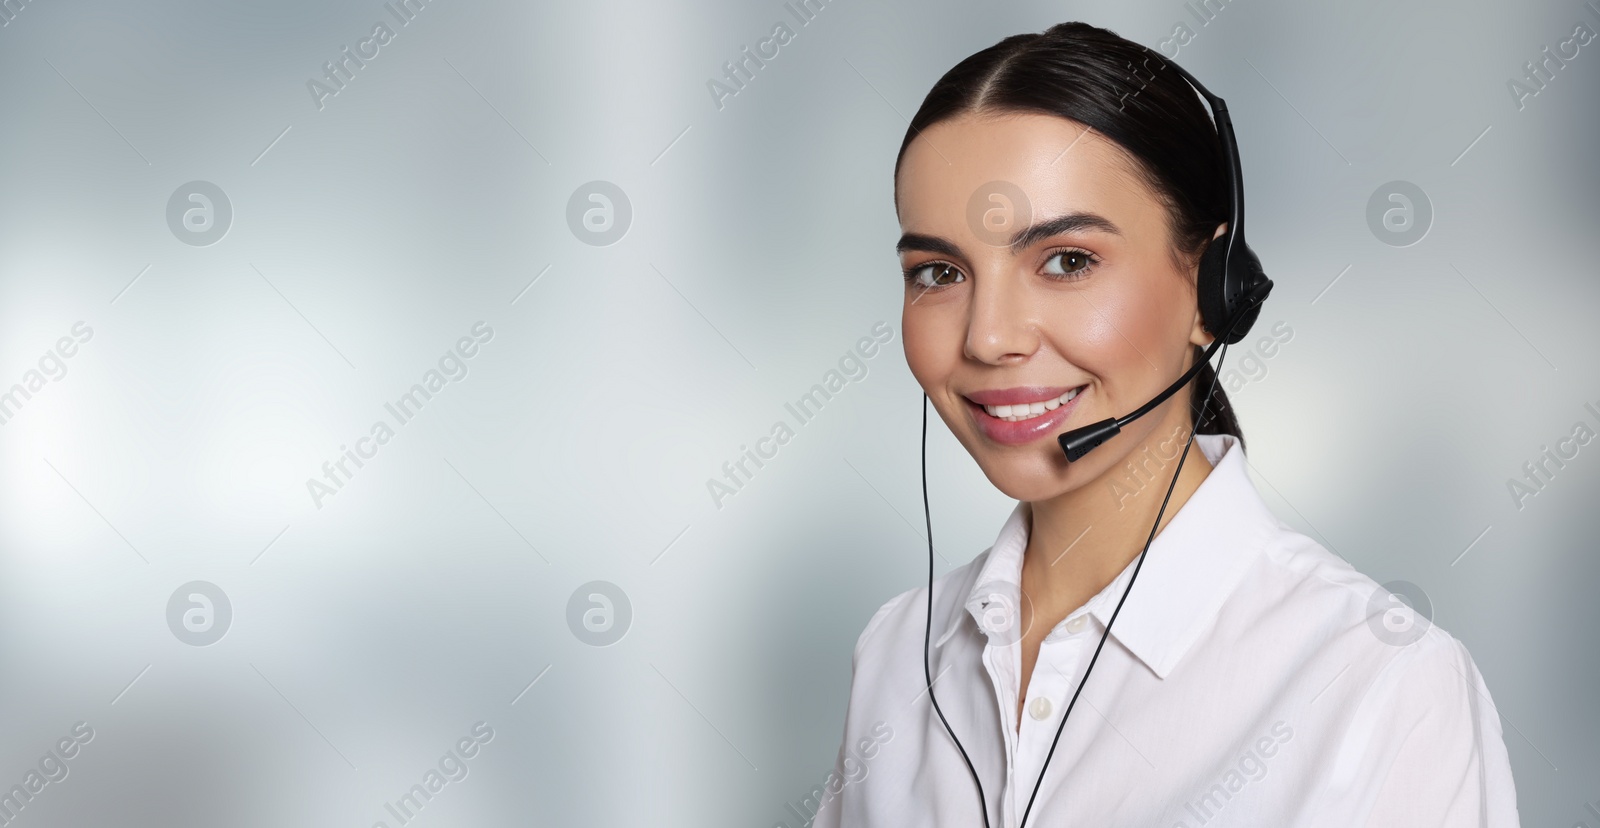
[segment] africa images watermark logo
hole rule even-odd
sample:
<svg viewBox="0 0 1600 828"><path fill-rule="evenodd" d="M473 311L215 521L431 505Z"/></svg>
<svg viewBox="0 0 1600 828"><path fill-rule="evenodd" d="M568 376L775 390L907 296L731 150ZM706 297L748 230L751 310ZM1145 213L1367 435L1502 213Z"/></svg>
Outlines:
<svg viewBox="0 0 1600 828"><path fill-rule="evenodd" d="M870 735L863 737L844 749L840 767L830 772L821 784L815 786L796 803L785 802L785 807L799 820L797 825L791 826L786 814L783 821L774 824L774 828L807 828L812 825L821 809L836 798L846 786L864 781L869 773L868 762L877 756L882 746L892 740L895 731L885 722L880 720L869 731Z"/></svg>
<svg viewBox="0 0 1600 828"><path fill-rule="evenodd" d="M796 400L785 403L784 408L795 420L794 427L781 418L769 429L770 433L756 440L754 449L741 443L739 459L722 463L723 478L709 477L706 482L706 488L717 509L722 509L726 499L738 493L748 484L757 470L765 467L765 461L775 458L781 448L796 436L797 429L812 421L828 403L850 383L864 380L869 372L868 361L879 353L882 345L893 339L894 331L885 321L878 321L871 330L872 336L862 336L838 361L837 366L825 372L822 379Z"/></svg>
<svg viewBox="0 0 1600 828"><path fill-rule="evenodd" d="M370 36L357 42L354 50L348 45L343 45L341 53L333 60L327 61L321 67L324 71L322 79L312 78L307 80L305 85L316 108L320 111L324 109L326 100L339 94L355 79L356 74L379 55L382 47L389 44L396 36L396 31L382 18L373 24ZM408 25L427 4L427 0L399 0L385 3L383 7L402 28Z"/></svg>
<svg viewBox="0 0 1600 828"><path fill-rule="evenodd" d="M1268 735L1263 735L1248 746L1212 786L1195 799L1185 802L1184 809L1195 821L1194 826L1204 825L1214 819L1233 798L1241 794L1249 784L1260 781L1267 775L1269 768L1268 761L1279 752L1280 747L1292 739L1294 732L1284 721L1280 720L1272 725ZM1172 828L1191 828L1191 823L1179 819Z"/></svg>
<svg viewBox="0 0 1600 828"><path fill-rule="evenodd" d="M1553 448L1547 444L1540 445L1540 453L1535 460L1526 461L1522 467L1524 473L1522 478L1511 477L1506 480L1506 487L1516 507L1520 511L1524 508L1528 499L1544 491L1560 471L1566 468L1567 462L1575 459L1583 446L1587 445L1596 437L1596 431L1581 419L1575 422L1569 436L1556 440ZM1600 408L1592 402L1584 402L1584 409L1600 426Z"/></svg>
<svg viewBox="0 0 1600 828"><path fill-rule="evenodd" d="M1406 647L1420 639L1432 625L1433 609L1431 599L1419 585L1405 580L1392 580L1377 587L1370 595L1367 606L1367 626L1377 639L1390 646Z"/></svg>
<svg viewBox="0 0 1600 828"><path fill-rule="evenodd" d="M1573 24L1571 36L1558 41L1554 50L1548 45L1544 45L1537 59L1525 62L1522 67L1524 71L1522 79L1508 78L1506 87L1517 110L1521 111L1525 108L1527 99L1537 96L1547 88L1564 68L1580 54L1581 50L1595 39L1597 33L1581 18ZM1600 20L1600 6L1590 0L1583 5Z"/></svg>
<svg viewBox="0 0 1600 828"><path fill-rule="evenodd" d="M789 44L796 36L796 31L781 19L773 24L771 35L757 41L754 51L748 46L743 46L738 56L722 65L723 79L710 78L704 83L715 107L721 112L727 99L736 96L755 80L756 74L779 55L781 48ZM784 0L783 7L802 28L809 25L828 4L831 0Z"/></svg>
<svg viewBox="0 0 1600 828"><path fill-rule="evenodd" d="M385 802L382 807L402 826L416 819L422 809L450 783L464 781L470 772L468 760L478 756L482 747L493 740L496 732L484 721L477 721L469 734L460 738L439 760L437 769L430 768L424 772L420 781L414 784L403 794L392 802ZM381 820L374 823L372 828L389 828L388 823Z"/></svg>
<svg viewBox="0 0 1600 828"><path fill-rule="evenodd" d="M393 427L387 420L379 419L369 428L369 434L355 440L353 448L346 444L341 445L339 459L322 463L323 478L308 477L305 486L317 509L322 509L325 499L334 495L370 460L396 435L397 429L415 418L425 404L444 389L448 383L463 381L468 375L468 361L479 353L480 346L492 340L495 331L482 320L471 327L471 336L463 336L438 359L436 368L427 369L419 382L390 402L385 402L384 408L395 420Z"/></svg>
<svg viewBox="0 0 1600 828"><path fill-rule="evenodd" d="M230 628L233 615L231 603L224 591L215 584L200 579L182 584L169 597L166 614L169 628L177 639L192 646L208 646L220 640Z"/></svg>
<svg viewBox="0 0 1600 828"><path fill-rule="evenodd" d="M580 586L570 595L566 609L566 617L569 628L577 639L590 646L605 647L620 641L631 626L633 615L631 602L624 591L614 583L596 579Z"/></svg>
<svg viewBox="0 0 1600 828"><path fill-rule="evenodd" d="M67 375L69 359L78 353L79 346L92 338L94 331L81 319L70 327L71 336L63 336L37 360L37 368L30 368L23 372L21 380L0 393L0 425L4 425L14 419L26 403L47 386L47 379L51 382L59 381Z"/></svg>
<svg viewBox="0 0 1600 828"><path fill-rule="evenodd" d="M79 756L82 745L89 743L95 736L94 730L84 721L80 721L37 761L37 769L29 769L18 784L14 784L7 790L0 790L0 824L9 824L52 783L58 784L66 780L70 772L68 761Z"/></svg>

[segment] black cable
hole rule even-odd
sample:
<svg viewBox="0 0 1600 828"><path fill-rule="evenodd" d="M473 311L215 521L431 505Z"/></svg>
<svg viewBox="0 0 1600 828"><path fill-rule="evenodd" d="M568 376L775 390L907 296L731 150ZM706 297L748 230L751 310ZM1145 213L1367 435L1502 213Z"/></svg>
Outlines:
<svg viewBox="0 0 1600 828"><path fill-rule="evenodd" d="M927 621L925 625L924 662L925 679L930 700L946 730L960 752L978 789L985 828L989 828L986 799L980 779L966 751L951 729L934 695L929 656L931 633L931 610L933 598L934 566L934 552L931 529L931 514L929 510L926 467L926 446L929 398L924 394L922 433L922 485L929 554L927 609Z"/></svg>

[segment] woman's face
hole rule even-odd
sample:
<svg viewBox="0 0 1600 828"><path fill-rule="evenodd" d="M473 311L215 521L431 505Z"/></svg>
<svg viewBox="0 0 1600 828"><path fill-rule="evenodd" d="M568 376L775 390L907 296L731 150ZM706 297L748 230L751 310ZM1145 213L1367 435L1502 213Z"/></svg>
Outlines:
<svg viewBox="0 0 1600 828"><path fill-rule="evenodd" d="M1131 413L1176 379L1190 365L1193 344L1210 344L1196 306L1193 275L1174 263L1166 211L1117 145L1073 121L1047 114L962 115L927 128L908 146L896 178L902 267L909 272L901 320L908 366L945 422L995 485L1010 497L1031 502L1048 499L1099 477L1147 439L1165 440L1176 428L1186 437L1188 391L1181 392L1082 459L1068 464L1055 438L1072 428Z"/></svg>

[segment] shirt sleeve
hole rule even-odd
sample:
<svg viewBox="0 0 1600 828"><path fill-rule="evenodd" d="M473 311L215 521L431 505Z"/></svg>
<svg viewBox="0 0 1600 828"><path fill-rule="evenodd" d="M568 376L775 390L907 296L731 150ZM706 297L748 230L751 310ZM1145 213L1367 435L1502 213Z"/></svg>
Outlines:
<svg viewBox="0 0 1600 828"><path fill-rule="evenodd" d="M1514 786L1499 715L1481 675L1463 645L1442 631L1434 630L1408 647L1378 678L1352 720L1340 763L1344 783L1332 786L1348 820L1340 824L1384 828L1439 826L1443 828L1519 828Z"/></svg>
<svg viewBox="0 0 1600 828"><path fill-rule="evenodd" d="M856 683L864 647L894 607L914 591L912 590L894 597L882 605L869 620L857 640L853 652L850 702L847 707L845 727L833 770L815 793L820 802L810 828L841 828L846 804L845 799L851 792L847 789L852 776L846 766L847 747L861 728L861 706L858 702Z"/></svg>
<svg viewBox="0 0 1600 828"><path fill-rule="evenodd" d="M841 807L843 803L839 801L839 797L835 796L823 799L811 823L812 828L841 828ZM835 769L829 778L830 782L840 771L845 756L844 745L842 741L835 764ZM824 789L828 786L824 783Z"/></svg>

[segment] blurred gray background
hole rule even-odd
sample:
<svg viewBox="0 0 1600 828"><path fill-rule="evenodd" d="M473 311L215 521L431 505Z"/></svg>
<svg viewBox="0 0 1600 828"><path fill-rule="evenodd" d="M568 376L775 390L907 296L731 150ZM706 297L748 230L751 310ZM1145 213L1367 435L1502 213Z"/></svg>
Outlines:
<svg viewBox="0 0 1600 828"><path fill-rule="evenodd" d="M1006 36L1080 18L1172 55L1229 102L1242 146L1252 242L1278 286L1257 324L1295 332L1274 355L1229 353L1256 483L1277 514L1382 582L1406 581L1426 592L1435 621L1468 644L1503 715L1524 825L1600 825L1586 805L1600 799L1599 442L1582 447L1531 494L1512 484L1579 425L1599 432L1600 43L1571 40L1577 27L1600 32L1600 3L1268 2L998 3L815 0L805 23L783 2L525 4L498 2L221 3L6 1L0 19L0 372L0 575L0 791L32 786L15 825L397 826L395 804L415 785L433 786L415 825L798 825L791 808L830 771L843 726L853 642L878 605L926 578L917 455L921 397L901 354L891 170L907 121L934 80L961 58ZM934 417L928 464L941 573L990 544L1011 507ZM894 333L867 369L804 425L786 410L881 321ZM796 434L734 495L717 499L707 484L784 421ZM716 99L707 85L783 22L794 34L736 95ZM1410 230L1368 219L1392 192L1411 193ZM404 422L385 407L432 379ZM344 59L337 95L323 64Z"/></svg>

